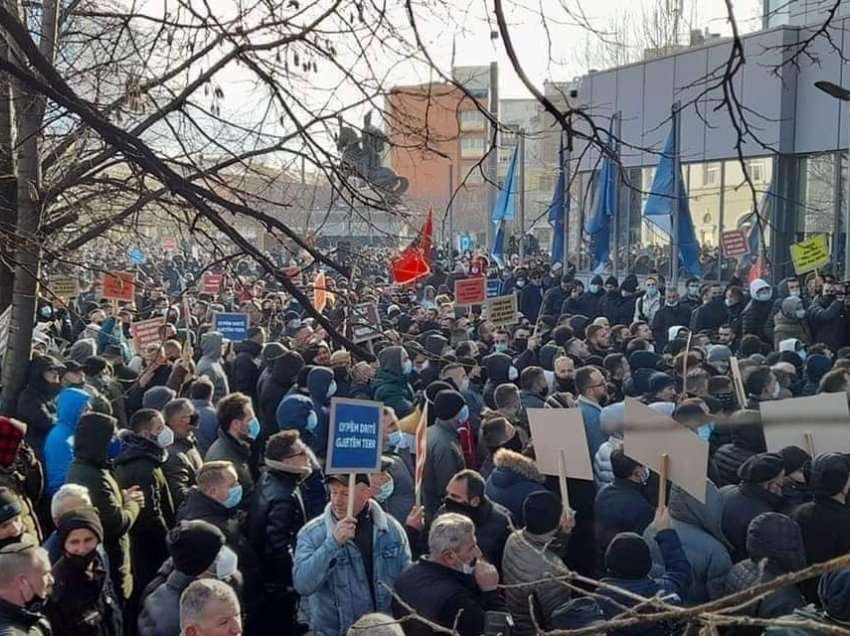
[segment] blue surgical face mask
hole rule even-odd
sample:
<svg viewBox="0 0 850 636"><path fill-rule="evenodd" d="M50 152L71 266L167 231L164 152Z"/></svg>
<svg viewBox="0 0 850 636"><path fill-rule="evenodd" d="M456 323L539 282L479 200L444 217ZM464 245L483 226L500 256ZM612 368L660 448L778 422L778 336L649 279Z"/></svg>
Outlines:
<svg viewBox="0 0 850 636"><path fill-rule="evenodd" d="M332 380L328 388L327 393L327 398L331 398L332 397L336 394L337 389L337 385L335 380Z"/></svg>
<svg viewBox="0 0 850 636"><path fill-rule="evenodd" d="M380 503L384 502L392 496L394 489L394 482L392 477L385 482L375 494L374 499Z"/></svg>
<svg viewBox="0 0 850 636"><path fill-rule="evenodd" d="M715 422L710 422L697 427L697 433L700 439L704 441L708 442L715 427Z"/></svg>
<svg viewBox="0 0 850 636"><path fill-rule="evenodd" d="M599 292L599 285L597 284L590 284L589 287L589 291L591 294L595 294Z"/></svg>
<svg viewBox="0 0 850 636"><path fill-rule="evenodd" d="M306 421L305 425L308 432L312 433L316 430L318 423L318 419L317 415L315 411L311 410L308 415Z"/></svg>
<svg viewBox="0 0 850 636"><path fill-rule="evenodd" d="M494 346L494 351L496 352L503 353L507 351L508 349L508 344L506 343L495 343Z"/></svg>
<svg viewBox="0 0 850 636"><path fill-rule="evenodd" d="M397 430L388 434L388 442L390 446L396 448L400 447L402 440L402 435L401 431Z"/></svg>
<svg viewBox="0 0 850 636"><path fill-rule="evenodd" d="M230 488L228 492L228 495L223 504L226 508L231 509L237 506L241 502L243 491L241 484L237 484Z"/></svg>
<svg viewBox="0 0 850 636"><path fill-rule="evenodd" d="M251 440L256 440L259 435L261 431L260 423L256 417L253 417L249 423L247 434Z"/></svg>
<svg viewBox="0 0 850 636"><path fill-rule="evenodd" d="M458 416L459 423L464 423L468 421L470 414L468 406L464 405L461 410Z"/></svg>
<svg viewBox="0 0 850 636"><path fill-rule="evenodd" d="M402 374L405 375L409 375L412 371L413 367L411 359L407 359L403 362L402 367Z"/></svg>
<svg viewBox="0 0 850 636"><path fill-rule="evenodd" d="M519 374L517 369L513 366L511 366L508 371L508 379L511 383L512 382L516 380Z"/></svg>

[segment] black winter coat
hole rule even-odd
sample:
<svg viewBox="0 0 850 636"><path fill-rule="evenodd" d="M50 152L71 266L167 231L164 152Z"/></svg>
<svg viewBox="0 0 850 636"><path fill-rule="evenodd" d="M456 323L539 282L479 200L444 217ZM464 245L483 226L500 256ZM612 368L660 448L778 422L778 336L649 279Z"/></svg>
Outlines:
<svg viewBox="0 0 850 636"><path fill-rule="evenodd" d="M828 497L816 497L814 501L806 503L797 508L791 515L801 528L808 564L820 563L850 552L850 507Z"/></svg>
<svg viewBox="0 0 850 636"><path fill-rule="evenodd" d="M743 335L752 334L757 336L764 342L773 345L773 336L772 325L768 324L771 316L772 301L758 301L752 298L741 314Z"/></svg>
<svg viewBox="0 0 850 636"><path fill-rule="evenodd" d="M260 375L260 365L254 361L260 357L262 350L262 345L249 339L235 345L236 356L231 366L230 390L241 392L251 397L256 405L258 404L258 383Z"/></svg>
<svg viewBox="0 0 850 636"><path fill-rule="evenodd" d="M715 332L730 319L722 298L701 305L694 310L691 316L690 330L695 333L704 330Z"/></svg>
<svg viewBox="0 0 850 636"><path fill-rule="evenodd" d="M655 509L646 497L644 486L626 479L615 478L614 482L603 487L596 496L594 508L595 514L597 556L601 557L614 537L621 532L633 532L641 535L654 518Z"/></svg>
<svg viewBox="0 0 850 636"><path fill-rule="evenodd" d="M196 485L197 475L203 463L203 459L197 444L194 434L190 433L189 437L182 439L176 438L172 446L168 448L168 454L163 466L163 470L171 495L174 511L178 509L190 488Z"/></svg>
<svg viewBox="0 0 850 636"><path fill-rule="evenodd" d="M723 534L733 546L731 555L733 563L740 562L749 556L747 549L747 534L750 523L754 518L763 513L774 512L781 510L783 503L782 497L751 483L743 483L737 486L726 486L721 488L720 492L723 503L722 524Z"/></svg>
<svg viewBox="0 0 850 636"><path fill-rule="evenodd" d="M57 362L49 357L36 358L30 363L27 386L19 395L16 411L16 417L27 424L26 441L35 452L37 457L43 462L43 448L46 437L53 426L56 411L54 401L60 387L50 385L43 379L43 373Z"/></svg>
<svg viewBox="0 0 850 636"><path fill-rule="evenodd" d="M238 480L243 488L243 501L248 501L254 486L256 470L250 446L237 440L220 429L217 439L209 448L204 458L205 462L222 460L231 462L237 474Z"/></svg>
<svg viewBox="0 0 850 636"><path fill-rule="evenodd" d="M271 362L270 376L263 383L262 391L259 396L260 406L259 417L264 438L268 438L278 431L276 416L277 409L281 401L295 383L299 372L304 365L304 361L297 352L289 352Z"/></svg>
<svg viewBox="0 0 850 636"><path fill-rule="evenodd" d="M553 287L546 292L543 298L543 303L540 311L542 315L548 315L558 317L560 314L562 305L568 299L568 294L564 292L559 284Z"/></svg>
<svg viewBox="0 0 850 636"><path fill-rule="evenodd" d="M74 566L63 556L53 567L54 587L44 613L62 636L123 636L122 610L113 588L110 576L100 555L96 554L92 572L85 572Z"/></svg>
<svg viewBox="0 0 850 636"><path fill-rule="evenodd" d="M585 291L577 299L567 298L562 305L561 310L561 314L578 315L582 315L587 317L592 320L600 314L600 304L606 293L604 290L600 289L595 295L589 291Z"/></svg>
<svg viewBox="0 0 850 636"><path fill-rule="evenodd" d="M485 496L477 509L470 515L465 511L461 513L471 518L475 526L475 532L478 545L488 562L494 565L501 571L501 563L506 541L511 531L511 525L510 512L502 506L493 502ZM436 513L435 518L445 512L457 512L454 508L443 505Z"/></svg>
<svg viewBox="0 0 850 636"><path fill-rule="evenodd" d="M686 327L690 325L691 317L691 310L680 302L676 306L672 307L664 305L657 311L653 319L651 326L655 340L656 351L662 352L668 342L668 334L671 327L678 326L682 326Z"/></svg>
<svg viewBox="0 0 850 636"><path fill-rule="evenodd" d="M807 311L807 316L812 333L813 341L826 344L834 352L848 344L848 335L847 312L845 305L832 297L826 297L818 296Z"/></svg>
<svg viewBox="0 0 850 636"><path fill-rule="evenodd" d="M40 614L31 612L0 599L0 636L51 636L53 632L49 623L45 617Z"/></svg>

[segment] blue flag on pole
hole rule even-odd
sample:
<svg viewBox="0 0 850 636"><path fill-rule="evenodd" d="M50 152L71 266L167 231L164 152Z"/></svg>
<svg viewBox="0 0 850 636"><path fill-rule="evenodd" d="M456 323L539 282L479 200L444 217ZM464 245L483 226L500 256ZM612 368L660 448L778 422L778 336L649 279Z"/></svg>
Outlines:
<svg viewBox="0 0 850 636"><path fill-rule="evenodd" d="M679 256L680 266L684 272L692 276L702 276L702 270L699 260L700 247L695 236L695 232L689 208L687 188L683 178L679 159L676 154L678 127L678 117L674 117L672 127L657 167L647 200L644 205L643 216L668 237L672 235L672 214L677 213ZM674 205L678 190L678 205Z"/></svg>
<svg viewBox="0 0 850 636"><path fill-rule="evenodd" d="M515 217L516 206L519 191L518 184L518 178L517 161L519 144L517 143L514 149L505 179L504 183L501 187L494 207L491 213L491 221L494 225L498 225L502 221L512 221Z"/></svg>
<svg viewBox="0 0 850 636"><path fill-rule="evenodd" d="M562 133L560 142L559 159L559 174L549 208L548 221L553 231L553 235L551 247L551 263L561 262L566 272L564 237L564 230L569 210L569 198L565 196L567 182L564 152L564 137Z"/></svg>
<svg viewBox="0 0 850 636"><path fill-rule="evenodd" d="M504 222L501 222L499 225L493 240L493 244L491 252L491 256L496 262L500 268L504 268Z"/></svg>
<svg viewBox="0 0 850 636"><path fill-rule="evenodd" d="M613 158L606 154L602 161L602 165L599 175L599 181L594 198L592 215L586 227L586 231L590 236L592 269L597 273L603 272L609 260L610 244L610 230L611 220L617 217L618 198L617 196L618 180L617 163ZM611 131L609 131L609 150L612 138Z"/></svg>

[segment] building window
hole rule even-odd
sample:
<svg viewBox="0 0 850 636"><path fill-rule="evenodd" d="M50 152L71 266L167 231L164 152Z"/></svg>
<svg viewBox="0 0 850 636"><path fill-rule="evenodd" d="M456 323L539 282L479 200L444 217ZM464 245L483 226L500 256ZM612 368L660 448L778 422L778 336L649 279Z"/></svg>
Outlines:
<svg viewBox="0 0 850 636"><path fill-rule="evenodd" d="M703 186L714 186L719 184L720 178L720 163L705 163L702 170L703 180Z"/></svg>
<svg viewBox="0 0 850 636"><path fill-rule="evenodd" d="M461 158L478 157L483 156L485 149L485 139L482 137L469 137L465 136L461 138Z"/></svg>
<svg viewBox="0 0 850 636"><path fill-rule="evenodd" d="M747 167L751 180L755 183L764 182L765 169L763 160L753 160L747 162Z"/></svg>
<svg viewBox="0 0 850 636"><path fill-rule="evenodd" d="M485 129L485 117L477 110L464 110L460 112L460 129L463 131L479 131Z"/></svg>

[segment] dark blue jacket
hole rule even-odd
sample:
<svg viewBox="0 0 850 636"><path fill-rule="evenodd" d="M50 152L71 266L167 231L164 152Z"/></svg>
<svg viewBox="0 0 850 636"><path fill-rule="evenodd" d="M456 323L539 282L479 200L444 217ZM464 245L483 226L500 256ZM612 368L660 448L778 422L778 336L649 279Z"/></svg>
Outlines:
<svg viewBox="0 0 850 636"><path fill-rule="evenodd" d="M603 487L597 494L594 507L595 513L597 549L603 554L614 537L621 532L633 532L641 535L654 518L655 510L646 497L642 485L626 479L615 478L614 482Z"/></svg>
<svg viewBox="0 0 850 636"><path fill-rule="evenodd" d="M522 289L519 299L520 305L519 309L526 318L533 323L537 320L543 300L543 295L542 286L530 284Z"/></svg>
<svg viewBox="0 0 850 636"><path fill-rule="evenodd" d="M532 493L545 490L543 484L544 478L540 473L533 461L518 453L504 449L499 449L493 459L494 469L487 479L485 493L494 502L500 504L509 510L514 525L519 528L525 526L525 521L523 513L523 504L527 496Z"/></svg>

